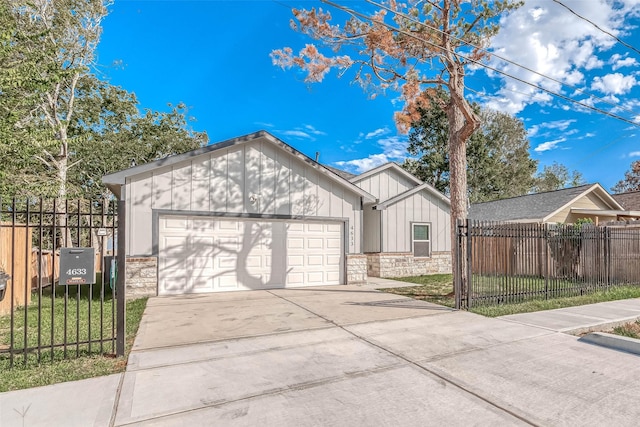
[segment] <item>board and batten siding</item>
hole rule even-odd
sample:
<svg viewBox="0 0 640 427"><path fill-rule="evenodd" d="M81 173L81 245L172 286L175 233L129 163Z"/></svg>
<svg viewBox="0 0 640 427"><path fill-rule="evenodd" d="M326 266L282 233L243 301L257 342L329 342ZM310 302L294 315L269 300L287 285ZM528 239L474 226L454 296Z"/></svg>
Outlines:
<svg viewBox="0 0 640 427"><path fill-rule="evenodd" d="M389 168L376 174L363 179L355 184L381 201L379 202L385 201L417 186L415 182L399 174L391 168Z"/></svg>
<svg viewBox="0 0 640 427"><path fill-rule="evenodd" d="M382 240L382 252L412 252L411 222L431 223L431 252L438 252L451 251L450 222L450 208L443 200L425 191L420 191L382 210L383 233Z"/></svg>
<svg viewBox="0 0 640 427"><path fill-rule="evenodd" d="M613 208L593 192L591 192L576 200L571 205L566 207L549 218L546 222L551 223L573 223L580 218L591 217L590 215L580 214L571 214L571 208L589 209L608 210Z"/></svg>
<svg viewBox="0 0 640 427"><path fill-rule="evenodd" d="M131 256L152 255L152 213L154 209L188 212L231 213L244 213L264 215L283 215L300 217L347 218L349 227L347 231L349 253L361 253L360 234L362 225L361 196L327 177L312 166L267 142L256 141L217 150L179 163L126 179L128 248L127 253Z"/></svg>
<svg viewBox="0 0 640 427"><path fill-rule="evenodd" d="M381 224L381 217L382 211L372 209L372 205L365 205L363 219L363 238L364 242L363 251L366 253L374 253L381 252L380 242Z"/></svg>

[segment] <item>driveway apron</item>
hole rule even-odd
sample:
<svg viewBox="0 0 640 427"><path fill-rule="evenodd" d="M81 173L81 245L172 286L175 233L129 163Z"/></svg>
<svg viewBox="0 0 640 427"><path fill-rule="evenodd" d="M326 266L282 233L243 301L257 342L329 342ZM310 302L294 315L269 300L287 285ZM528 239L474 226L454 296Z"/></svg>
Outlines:
<svg viewBox="0 0 640 427"><path fill-rule="evenodd" d="M640 391L640 365L638 357L578 342L577 338L541 328L480 316L357 286L330 286L314 288L252 291L190 296L153 298L149 302L125 373L115 417L115 425L264 425L268 426L383 425L419 426L448 424L501 425L635 425L640 414L635 403Z"/></svg>

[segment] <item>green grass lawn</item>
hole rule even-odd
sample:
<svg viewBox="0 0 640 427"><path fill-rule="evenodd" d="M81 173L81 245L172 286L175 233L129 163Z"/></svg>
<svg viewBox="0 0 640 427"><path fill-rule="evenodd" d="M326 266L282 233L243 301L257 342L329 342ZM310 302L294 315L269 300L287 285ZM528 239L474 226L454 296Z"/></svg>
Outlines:
<svg viewBox="0 0 640 427"><path fill-rule="evenodd" d="M620 286L594 292L589 294L549 299L536 299L515 303L505 303L493 305L473 306L469 311L491 317L520 313L539 311L601 302L640 297L640 286ZM403 288L380 289L385 292L406 296L450 307L455 307L453 292L452 275L448 274L394 278L393 280L402 281L414 284Z"/></svg>
<svg viewBox="0 0 640 427"><path fill-rule="evenodd" d="M111 337L111 329L115 327L113 312L115 308L110 291L104 296L105 304L100 303L100 286L93 286L93 298L89 298L89 287L83 284L78 295L75 287L69 287L69 293L65 295L64 287L56 287L54 297L51 296L52 289L47 289L40 300L34 295L32 302L26 309L27 327L25 332L25 308L20 306L15 310L14 325L13 348L18 350L25 349L25 333L26 331L26 348L60 343L64 342L65 330L67 338L73 342L104 339ZM0 392L27 388L121 372L126 367L126 360L146 305L146 298L126 302L126 350L127 354L123 359L112 356L115 352L111 342L86 344L66 346L66 355L64 347L48 348L27 352L26 359L23 352L14 355L14 367L10 368L9 353L0 353ZM8 348L11 341L10 328L10 316L0 316L0 347ZM64 315L65 303L67 307L66 320ZM91 310L91 321L89 321L89 310Z"/></svg>

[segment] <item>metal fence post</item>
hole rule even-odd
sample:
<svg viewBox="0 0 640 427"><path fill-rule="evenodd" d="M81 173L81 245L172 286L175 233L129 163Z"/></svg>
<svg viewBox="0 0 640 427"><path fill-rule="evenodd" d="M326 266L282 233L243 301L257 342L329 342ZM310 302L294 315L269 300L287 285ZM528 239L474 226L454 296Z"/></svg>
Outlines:
<svg viewBox="0 0 640 427"><path fill-rule="evenodd" d="M472 224L471 220L467 218L466 221L466 261L466 290L467 302L466 306L467 310L471 308L472 302L472 239L471 232L472 228Z"/></svg>
<svg viewBox="0 0 640 427"><path fill-rule="evenodd" d="M117 314L116 347L116 355L121 357L125 355L126 329L125 290L126 276L126 222L126 208L124 200L118 200L118 222L117 235L118 239L117 244L117 269L116 292Z"/></svg>
<svg viewBox="0 0 640 427"><path fill-rule="evenodd" d="M462 293L462 287L461 274L460 261L462 254L462 233L463 223L461 219L457 219L456 237L457 237L455 252L455 263L456 271L454 271L454 283L455 305L455 309L461 309Z"/></svg>

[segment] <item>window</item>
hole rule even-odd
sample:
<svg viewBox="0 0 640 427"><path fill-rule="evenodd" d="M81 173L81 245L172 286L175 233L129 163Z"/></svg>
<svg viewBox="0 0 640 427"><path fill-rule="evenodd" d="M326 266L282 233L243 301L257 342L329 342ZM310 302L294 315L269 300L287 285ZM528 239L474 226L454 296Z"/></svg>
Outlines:
<svg viewBox="0 0 640 427"><path fill-rule="evenodd" d="M431 248L430 243L430 224L420 223L412 223L412 235L413 253L415 257L429 257Z"/></svg>

